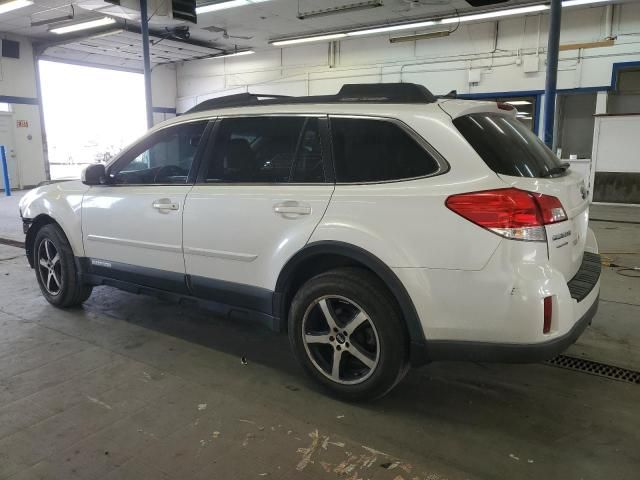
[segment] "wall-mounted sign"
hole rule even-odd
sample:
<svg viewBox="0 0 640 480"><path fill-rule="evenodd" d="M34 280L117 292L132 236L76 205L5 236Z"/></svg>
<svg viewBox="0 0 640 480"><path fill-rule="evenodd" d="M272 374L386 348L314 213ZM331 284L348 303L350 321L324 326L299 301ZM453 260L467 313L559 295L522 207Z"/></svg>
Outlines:
<svg viewBox="0 0 640 480"><path fill-rule="evenodd" d="M26 120L17 120L16 123L17 128L28 128L28 121Z"/></svg>

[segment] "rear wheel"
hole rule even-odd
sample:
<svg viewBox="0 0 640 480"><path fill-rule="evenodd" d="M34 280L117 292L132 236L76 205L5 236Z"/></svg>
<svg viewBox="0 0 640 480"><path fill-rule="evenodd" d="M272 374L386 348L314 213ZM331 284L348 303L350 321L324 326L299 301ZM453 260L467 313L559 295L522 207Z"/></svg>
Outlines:
<svg viewBox="0 0 640 480"><path fill-rule="evenodd" d="M36 235L34 246L34 263L37 280L43 295L51 305L59 307L69 307L81 304L91 296L92 287L81 283L79 274L77 270L73 253L66 237L60 228L54 224L48 224L41 228Z"/></svg>
<svg viewBox="0 0 640 480"><path fill-rule="evenodd" d="M350 400L364 400L377 398L385 394L399 382L408 369L407 337L402 319L392 298L380 280L365 270L354 268L342 268L323 273L306 282L297 293L292 302L289 318L289 338L297 357L308 373L338 396Z"/></svg>

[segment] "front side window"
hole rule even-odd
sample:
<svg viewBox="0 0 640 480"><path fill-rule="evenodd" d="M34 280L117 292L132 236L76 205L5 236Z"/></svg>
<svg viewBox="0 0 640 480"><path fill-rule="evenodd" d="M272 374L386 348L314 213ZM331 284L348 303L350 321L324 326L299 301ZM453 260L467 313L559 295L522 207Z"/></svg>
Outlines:
<svg viewBox="0 0 640 480"><path fill-rule="evenodd" d="M167 128L158 132L131 149L123 155L109 171L110 183L117 184L183 184L187 182L191 167L207 123L207 121L182 124Z"/></svg>
<svg viewBox="0 0 640 480"><path fill-rule="evenodd" d="M319 119L312 117L265 117L255 117L227 118L220 121L213 150L205 176L205 182L212 183L321 183L325 180L319 128Z"/></svg>
<svg viewBox="0 0 640 480"><path fill-rule="evenodd" d="M436 173L440 167L437 161L400 126L390 121L374 119L342 118L331 118L331 131L337 182L350 183L392 181L420 177Z"/></svg>

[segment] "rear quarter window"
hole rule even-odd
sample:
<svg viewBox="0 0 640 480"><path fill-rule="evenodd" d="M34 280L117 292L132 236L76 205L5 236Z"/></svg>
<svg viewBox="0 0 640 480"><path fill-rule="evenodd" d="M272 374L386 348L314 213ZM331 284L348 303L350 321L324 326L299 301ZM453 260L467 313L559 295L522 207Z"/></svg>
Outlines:
<svg viewBox="0 0 640 480"><path fill-rule="evenodd" d="M549 148L530 130L515 118L509 115L496 113L475 113L456 118L453 122L458 130L484 161L494 172L508 176L537 178L548 177L555 171L562 167L561 163Z"/></svg>
<svg viewBox="0 0 640 480"><path fill-rule="evenodd" d="M387 120L351 118L338 118L331 118L331 131L337 182L346 183L356 183L394 181L426 176L436 173L440 167L437 161L407 132L397 124Z"/></svg>

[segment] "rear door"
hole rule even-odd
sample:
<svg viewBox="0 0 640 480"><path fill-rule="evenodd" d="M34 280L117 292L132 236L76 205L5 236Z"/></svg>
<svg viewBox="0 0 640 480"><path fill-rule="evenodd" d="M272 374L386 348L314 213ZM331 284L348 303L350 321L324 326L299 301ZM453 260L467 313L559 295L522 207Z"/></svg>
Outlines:
<svg viewBox="0 0 640 480"><path fill-rule="evenodd" d="M553 196L559 199L567 215L568 220L546 226L549 258L553 266L562 272L567 280L571 279L580 268L586 241L588 225L588 194L582 175L567 169L536 135L516 119L515 115L493 112L476 112L460 116L453 120L454 124L489 167L504 181L511 186L524 190Z"/></svg>
<svg viewBox="0 0 640 480"><path fill-rule="evenodd" d="M186 269L193 292L198 296L271 314L271 294L280 271L288 259L304 246L324 214L334 189L333 175L327 154L328 150L325 132L327 128L325 116L255 116L222 118L216 123L213 144L207 151L197 183L187 197L184 214L184 252Z"/></svg>

